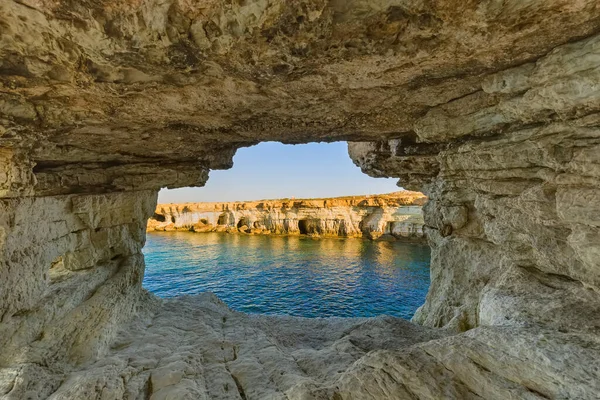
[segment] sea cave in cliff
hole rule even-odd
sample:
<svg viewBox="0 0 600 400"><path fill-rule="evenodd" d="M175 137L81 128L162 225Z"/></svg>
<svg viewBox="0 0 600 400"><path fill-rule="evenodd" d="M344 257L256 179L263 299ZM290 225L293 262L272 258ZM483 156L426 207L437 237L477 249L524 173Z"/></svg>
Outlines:
<svg viewBox="0 0 600 400"><path fill-rule="evenodd" d="M0 399L345 399L597 399L600 386L600 5L597 0L420 1L416 0L272 0L191 2L182 0L2 0L0 10ZM431 248L431 282L425 299L412 318L308 318L234 312L214 294L160 298L144 289L145 264L143 254L148 220L155 214L159 189L204 186L211 171L229 169L238 150L264 142L299 143L347 141L349 158L368 176L395 178L403 188L428 196L423 208L424 233ZM223 223L232 224L231 214L223 213Z"/></svg>
<svg viewBox="0 0 600 400"><path fill-rule="evenodd" d="M308 224L308 220L304 219L298 221L298 227L300 234L304 234L305 235L309 233Z"/></svg>

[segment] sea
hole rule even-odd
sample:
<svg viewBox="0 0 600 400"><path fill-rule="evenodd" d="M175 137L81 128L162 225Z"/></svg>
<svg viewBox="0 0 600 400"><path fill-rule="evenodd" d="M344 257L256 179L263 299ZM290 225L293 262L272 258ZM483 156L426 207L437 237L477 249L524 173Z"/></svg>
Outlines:
<svg viewBox="0 0 600 400"><path fill-rule="evenodd" d="M143 284L146 289L162 298L212 292L234 310L253 314L286 315L305 317L369 317L387 315L410 319L420 305L424 303L430 281L430 248L425 244L408 243L397 241L373 241L357 238L316 238L305 236L247 235L241 234L176 232L159 233L147 233L147 240L144 250L146 269Z"/></svg>

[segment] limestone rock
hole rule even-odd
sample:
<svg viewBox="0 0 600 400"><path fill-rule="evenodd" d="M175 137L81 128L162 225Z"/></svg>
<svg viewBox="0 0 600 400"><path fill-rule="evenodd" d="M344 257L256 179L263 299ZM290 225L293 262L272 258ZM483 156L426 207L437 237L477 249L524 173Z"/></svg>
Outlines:
<svg viewBox="0 0 600 400"><path fill-rule="evenodd" d="M426 200L424 195L414 192L404 191L383 195L359 196L323 199L266 200L246 202L214 203L159 204L153 216L148 223L147 231L173 231L178 230L199 232L228 231L236 232L258 234L305 234L317 236L367 237L375 240L382 235L390 235L397 238L420 240L424 238L421 206Z"/></svg>
<svg viewBox="0 0 600 400"><path fill-rule="evenodd" d="M596 0L421 1L417 0L259 0L255 1L119 0L2 0L0 8L0 397L10 399L232 398L359 399L377 398L596 399L600 390L598 317L600 285L600 3ZM399 178L400 187L424 192L430 201L423 207L425 230L432 248L431 285L427 300L413 319L426 328L396 321L314 320L246 316L232 313L215 299L178 299L162 302L144 292L141 285L146 221L154 212L157 191L163 187L203 186L211 169L230 168L236 149L266 141L297 143L347 140L351 157L367 174ZM227 211L217 230L234 230L235 215Z"/></svg>

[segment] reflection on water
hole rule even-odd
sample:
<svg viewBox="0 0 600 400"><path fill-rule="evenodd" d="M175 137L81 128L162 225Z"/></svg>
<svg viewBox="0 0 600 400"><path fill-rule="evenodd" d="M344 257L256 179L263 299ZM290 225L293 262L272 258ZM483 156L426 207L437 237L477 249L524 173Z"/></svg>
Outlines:
<svg viewBox="0 0 600 400"><path fill-rule="evenodd" d="M199 234L181 232L177 233L149 233L144 251L147 268L143 286L160 297L170 297L185 294L195 294L206 291L214 292L233 309L249 313L280 314L309 317L368 317L384 314L409 318L424 301L429 284L429 269L430 251L426 245L379 241L375 242L358 239L315 239L292 236L253 236L212 233Z"/></svg>

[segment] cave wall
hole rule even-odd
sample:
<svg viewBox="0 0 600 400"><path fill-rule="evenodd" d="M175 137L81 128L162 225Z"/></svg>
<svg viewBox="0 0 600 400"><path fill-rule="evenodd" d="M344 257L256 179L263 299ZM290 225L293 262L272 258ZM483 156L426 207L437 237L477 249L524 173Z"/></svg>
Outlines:
<svg viewBox="0 0 600 400"><path fill-rule="evenodd" d="M428 194L424 220L432 251L432 283L427 300L414 319L424 325L464 333L419 344L369 347L368 355L345 340L333 346L338 350L317 357L351 360L341 372L326 371L310 382L302 377L298 386L283 385L290 397L343 398L596 398L599 388L599 261L600 3L594 0L526 0L484 1L356 0L240 1L130 0L9 0L0 2L0 208L0 395L9 398L68 397L119 398L130 383L133 397L147 394L146 360L135 360L110 344L119 329L162 306L142 291L144 230L160 187L203 186L211 169L230 168L236 149L263 141L297 142L348 140L350 156L367 174L399 178L399 185ZM264 349L251 343L244 356L254 372ZM251 376L243 392L260 399L257 376ZM411 328L374 333L376 338L399 338ZM85 385L71 371L97 367ZM263 326L260 336L267 349L276 328ZM186 369L204 380L201 362ZM212 344L235 339L234 327L228 336ZM280 356L288 361L297 349ZM164 343L164 353L178 351ZM182 334L167 336L175 344Z"/></svg>
<svg viewBox="0 0 600 400"><path fill-rule="evenodd" d="M96 195L73 195L8 198L0 199L0 320L0 374L3 378L0 385L2 396L10 392L10 398L26 398L55 391L66 373L78 366L105 354L119 326L140 314L148 307L148 297L141 287L144 271L144 263L141 251L145 241L146 220L154 210L157 191L134 191L130 192Z"/></svg>
<svg viewBox="0 0 600 400"><path fill-rule="evenodd" d="M350 154L365 171L376 175L397 176L410 188L421 188L431 199L425 207L425 223L432 249L432 283L426 304L418 311L414 321L431 326L445 326L463 330L483 325L524 325L537 323L555 328L598 332L600 322L595 316L599 310L600 243L598 216L600 204L600 134L598 112L600 105L598 53L600 48L600 37L596 37L559 47L541 59L488 77L478 92L446 105L430 110L416 130L420 145L415 145L415 156L402 141L350 144ZM461 113L461 105L483 98L495 98L494 103L473 114ZM437 142L446 142L433 157L426 153ZM421 159L426 168L409 169L415 158Z"/></svg>

